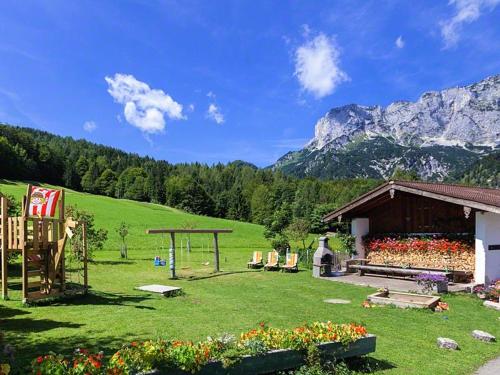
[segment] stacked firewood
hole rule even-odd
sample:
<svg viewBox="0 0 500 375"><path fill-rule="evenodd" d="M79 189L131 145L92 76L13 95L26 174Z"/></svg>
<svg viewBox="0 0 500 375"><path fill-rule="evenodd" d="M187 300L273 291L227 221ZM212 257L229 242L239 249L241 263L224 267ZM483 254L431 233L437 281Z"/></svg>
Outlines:
<svg viewBox="0 0 500 375"><path fill-rule="evenodd" d="M367 258L374 264L383 264L396 266L444 269L467 271L474 272L475 266L475 255L473 250L462 251L448 254L444 254L440 252L422 252L414 250L409 250L405 252L394 252L386 251L382 252L374 251L369 252Z"/></svg>

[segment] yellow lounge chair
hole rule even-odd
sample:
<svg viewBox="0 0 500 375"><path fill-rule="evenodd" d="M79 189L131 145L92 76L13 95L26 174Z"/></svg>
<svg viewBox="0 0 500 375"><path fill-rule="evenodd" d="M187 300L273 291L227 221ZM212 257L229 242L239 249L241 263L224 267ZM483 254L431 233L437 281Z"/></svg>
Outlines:
<svg viewBox="0 0 500 375"><path fill-rule="evenodd" d="M262 252L260 251L254 251L252 261L248 262L247 264L247 268L260 268L264 266L262 256Z"/></svg>
<svg viewBox="0 0 500 375"><path fill-rule="evenodd" d="M294 272L298 272L298 254L296 253L290 253L288 257L285 265L281 266L281 270L284 271Z"/></svg>
<svg viewBox="0 0 500 375"><path fill-rule="evenodd" d="M279 255L277 251L274 250L268 253L268 258L267 262L264 267L265 270L276 270L280 268L279 263Z"/></svg>

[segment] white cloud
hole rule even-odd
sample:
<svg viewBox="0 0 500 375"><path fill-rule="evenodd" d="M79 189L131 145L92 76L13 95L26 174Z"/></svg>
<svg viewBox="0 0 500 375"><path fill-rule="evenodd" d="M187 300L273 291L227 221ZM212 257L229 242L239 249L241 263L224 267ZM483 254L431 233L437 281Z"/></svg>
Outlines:
<svg viewBox="0 0 500 375"><path fill-rule="evenodd" d="M189 104L188 109L191 113L192 112L195 110L195 105L193 104Z"/></svg>
<svg viewBox="0 0 500 375"><path fill-rule="evenodd" d="M403 36L399 36L396 40L395 43L396 47L400 49L401 49L405 46L405 42L402 37Z"/></svg>
<svg viewBox="0 0 500 375"><path fill-rule="evenodd" d="M208 97L212 99L215 99L216 97L216 95L211 91L210 91L205 95Z"/></svg>
<svg viewBox="0 0 500 375"><path fill-rule="evenodd" d="M87 132L91 133L96 130L97 126L97 124L93 121L86 121L83 125L83 129Z"/></svg>
<svg viewBox="0 0 500 375"><path fill-rule="evenodd" d="M167 94L163 90L157 89L151 89L149 85L136 79L135 76L117 73L114 77L104 77L108 85L108 93L119 103L124 105L124 115L127 122L136 127L149 134L160 133L165 129L165 115L170 119L186 119L182 112L183 106L175 101Z"/></svg>
<svg viewBox="0 0 500 375"><path fill-rule="evenodd" d="M348 75L340 69L339 50L333 39L321 33L313 39L307 41L296 50L295 55L295 73L303 89L312 93L317 98L321 98L334 92L337 86L343 82L349 80Z"/></svg>
<svg viewBox="0 0 500 375"><path fill-rule="evenodd" d="M224 123L224 116L221 112L219 107L215 104L211 103L208 108L206 116L210 119L214 121L218 124L220 124Z"/></svg>
<svg viewBox="0 0 500 375"><path fill-rule="evenodd" d="M441 33L444 43L444 48L449 48L455 46L458 42L460 38L460 33L464 24L471 23L475 21L481 16L481 12L487 10L493 10L500 2L500 0L450 0L448 4L455 7L455 14L452 18L440 23L441 29Z"/></svg>

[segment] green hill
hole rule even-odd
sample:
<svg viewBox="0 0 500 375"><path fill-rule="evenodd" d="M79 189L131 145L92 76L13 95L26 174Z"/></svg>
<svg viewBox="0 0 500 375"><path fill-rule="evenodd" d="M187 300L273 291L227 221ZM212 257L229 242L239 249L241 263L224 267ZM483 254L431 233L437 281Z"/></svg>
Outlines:
<svg viewBox="0 0 500 375"><path fill-rule="evenodd" d="M180 210L156 204L113 198L66 190L66 205L72 205L95 214L95 226L108 230L108 240L105 244L103 253L112 252L108 254L96 254L97 258L105 256L119 255L120 239L115 229L123 221L130 225L128 240L129 244L129 253L132 257L140 253L143 258L148 256L152 259L160 250L160 246L168 248L167 239L159 235L147 235L145 230L153 228L180 228L189 223L199 228L229 228L234 230L234 234L221 235L220 245L223 256L227 257L227 266L230 267L242 259L232 260L233 256L239 258L241 250L245 252L244 259L248 259L248 248L269 248L269 243L263 236L263 227L255 224L190 214ZM19 201L26 192L26 183L10 182L0 179L0 193L14 195ZM212 246L212 238L207 235L192 236L191 242L195 249L207 248ZM179 236L179 241L186 240Z"/></svg>
<svg viewBox="0 0 500 375"><path fill-rule="evenodd" d="M95 253L95 260L89 264L90 293L86 296L27 308L21 305L19 282L11 284L11 301L0 301L0 327L6 342L17 348L14 374L28 374L27 365L39 355L52 351L68 355L78 348L86 348L95 351L103 350L106 355L113 353L124 343L151 338L174 338L186 340L199 340L226 332L234 334L253 328L262 321L276 327L291 328L311 321L362 322L369 331L377 335L377 352L366 362L374 371L383 370L391 374L469 374L481 364L499 354L498 345L490 344L479 345L470 335L471 329L481 329L500 337L496 310L485 309L473 296L455 295L442 296L452 309L445 314L390 308L363 309L361 304L375 289L312 278L311 273L300 265L301 272L295 274L246 269L246 264L253 250L269 250L269 245L263 238L261 225L193 215L163 206L68 191L67 202L94 213L96 225L109 231L109 239L103 250ZM161 242L166 245L166 237L145 234L146 228L179 227L187 221L196 222L198 227L224 227L234 229L234 233L220 236L222 273L212 275L213 266L210 237L199 235L192 235L193 249L190 255L179 249L177 256L180 279L170 281L168 267L153 267L153 256L159 255ZM186 295L172 298L136 291L135 287L149 284L162 284L182 287ZM119 258L119 239L115 229L122 220L131 225L128 261ZM461 350L453 353L436 348L436 337L448 335L460 342ZM24 192L26 184L0 181L0 191L20 198ZM324 303L326 298L348 299L352 304L336 305ZM9 266L13 279L21 274L18 265ZM185 241L184 237L178 236L178 245ZM166 247L161 255L166 257Z"/></svg>

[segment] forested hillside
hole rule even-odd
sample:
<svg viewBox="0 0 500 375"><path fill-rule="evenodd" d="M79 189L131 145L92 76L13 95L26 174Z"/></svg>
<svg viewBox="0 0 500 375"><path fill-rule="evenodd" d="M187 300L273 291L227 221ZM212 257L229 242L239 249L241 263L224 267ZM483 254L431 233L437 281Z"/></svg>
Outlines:
<svg viewBox="0 0 500 375"><path fill-rule="evenodd" d="M497 188L500 187L500 151L496 152L486 156L476 162L461 176L460 181L466 184Z"/></svg>
<svg viewBox="0 0 500 375"><path fill-rule="evenodd" d="M56 136L46 132L0 124L0 178L39 181L60 185L80 191L133 200L154 202L180 208L193 213L265 224L269 228L284 228L294 220L301 219L311 225L312 230L320 230L322 215L377 185L381 181L370 179L320 181L316 179L297 179L272 170L260 169L248 163L237 161L226 165L218 164L211 166L197 163L175 165L81 140Z"/></svg>

